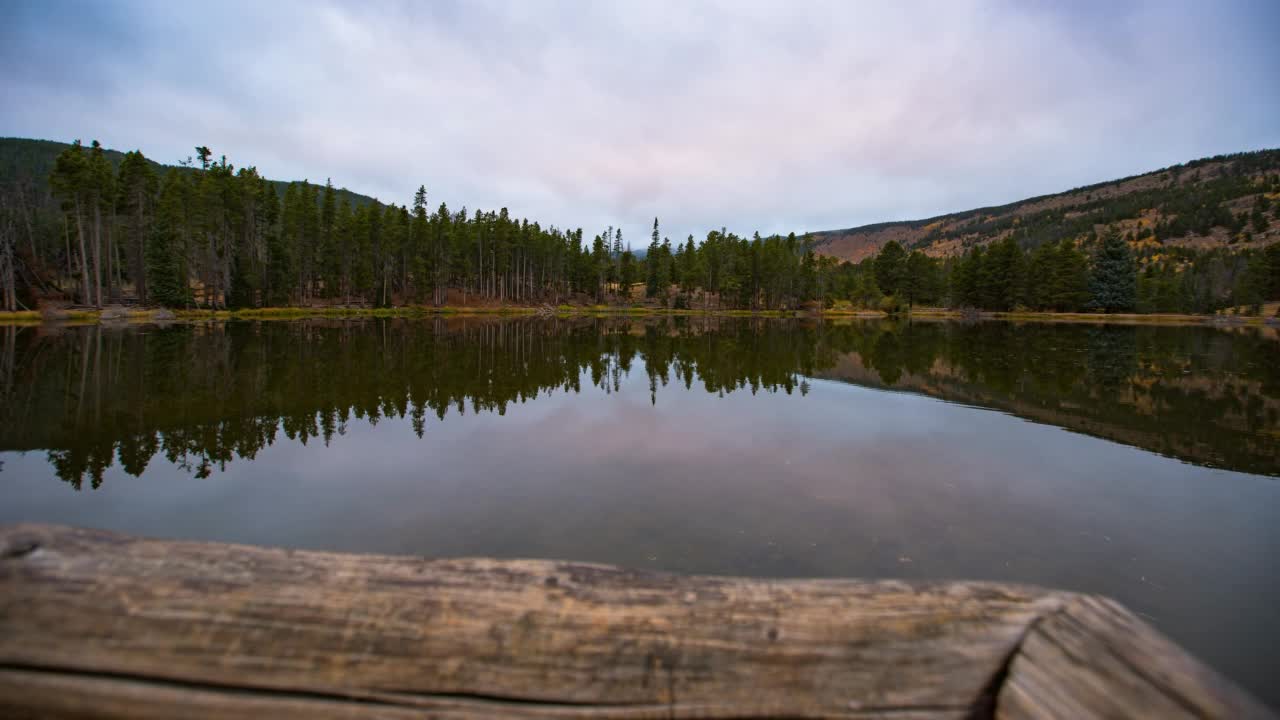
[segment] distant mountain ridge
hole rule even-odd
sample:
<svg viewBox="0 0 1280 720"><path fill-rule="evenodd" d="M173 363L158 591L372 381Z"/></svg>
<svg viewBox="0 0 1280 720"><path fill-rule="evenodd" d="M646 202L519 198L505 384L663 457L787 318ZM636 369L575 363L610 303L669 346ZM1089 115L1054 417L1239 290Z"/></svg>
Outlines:
<svg viewBox="0 0 1280 720"><path fill-rule="evenodd" d="M57 156L72 144L57 141L11 137L0 137L0 184L25 180L37 181L42 189L53 169ZM364 205L374 202L374 198L342 188L335 188L340 200L344 196L351 205ZM163 164L149 157L148 159L158 176L171 169L183 172L192 169L179 165ZM126 151L104 148L104 153L117 170L124 157ZM269 180L281 198L290 182L302 182L289 180ZM235 165L234 158L229 158L229 162ZM311 183L323 185L324 181Z"/></svg>
<svg viewBox="0 0 1280 720"><path fill-rule="evenodd" d="M1150 172L1005 204L940 215L925 219L878 223L850 228L809 233L819 254L856 262L876 254L889 240L936 257L955 256L976 245L985 245L1013 234L1027 248L1069 237L1084 237L1106 225L1114 225L1138 242L1202 248L1225 246L1256 247L1280 240L1280 223L1276 222L1275 200L1280 200L1280 148L1210 157ZM1254 210L1262 214L1264 230L1254 229Z"/></svg>

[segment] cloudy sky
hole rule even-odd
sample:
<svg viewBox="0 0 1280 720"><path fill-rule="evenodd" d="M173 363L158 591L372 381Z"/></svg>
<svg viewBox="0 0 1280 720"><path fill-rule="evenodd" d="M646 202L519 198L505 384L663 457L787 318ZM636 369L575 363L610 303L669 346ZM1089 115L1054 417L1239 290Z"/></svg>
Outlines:
<svg viewBox="0 0 1280 720"><path fill-rule="evenodd" d="M624 227L626 238L641 247L656 214L673 239L723 225L741 233L815 230L931 215L1055 191L1213 154L1280 146L1280 4L1273 0L1031 1L839 2L553 2L549 0L401 2L71 2L0 1L0 136L100 140L110 148L137 148L160 162L177 162L205 143L237 165L254 164L268 177L333 183L402 204L425 183L434 205L498 208L560 227Z"/></svg>

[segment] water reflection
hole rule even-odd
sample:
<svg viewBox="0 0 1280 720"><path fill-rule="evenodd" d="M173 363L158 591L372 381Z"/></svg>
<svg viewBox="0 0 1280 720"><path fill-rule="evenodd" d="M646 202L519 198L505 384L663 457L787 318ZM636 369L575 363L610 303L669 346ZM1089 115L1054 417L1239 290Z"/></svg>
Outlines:
<svg viewBox="0 0 1280 720"><path fill-rule="evenodd" d="M1277 455L1278 341L1258 328L1163 327L676 319L541 320L525 318L242 323L139 328L0 328L0 522L57 522L146 535L358 552L563 558L683 572L733 575L955 578L1024 582L1113 596L1277 706L1272 654L1280 629L1280 579L1273 567L1280 540Z"/></svg>
<svg viewBox="0 0 1280 720"><path fill-rule="evenodd" d="M331 444L353 417L375 424L384 417L409 418L419 438L451 413L498 413L550 393L615 392L636 367L647 376L651 404L670 382L712 393L805 392L812 377L912 391L1007 412L1201 464L1263 474L1280 474L1280 343L1263 329L936 322L817 322L699 318L542 320L496 319L323 321L183 325L166 328L0 328L0 450L45 449L61 480L97 487L114 461L131 475L140 475L157 454L200 478L238 458L251 459L279 437Z"/></svg>

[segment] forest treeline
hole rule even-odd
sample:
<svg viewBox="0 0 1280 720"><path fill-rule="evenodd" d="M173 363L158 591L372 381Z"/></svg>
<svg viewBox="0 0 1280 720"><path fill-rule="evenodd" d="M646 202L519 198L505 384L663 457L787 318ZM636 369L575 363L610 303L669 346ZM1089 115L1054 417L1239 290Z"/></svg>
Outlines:
<svg viewBox="0 0 1280 720"><path fill-rule="evenodd" d="M938 259L890 241L872 258L853 264L817 254L810 236L739 236L723 228L672 243L654 219L646 253L633 253L621 230L610 227L587 238L583 230L548 227L498 211L471 210L433 203L421 185L406 205L386 204L332 186L267 180L253 166L238 168L202 145L182 167L162 167L135 151L121 155L102 147L7 140L0 176L0 309L35 308L40 300L58 299L95 307L125 300L176 307L241 308L312 304L375 305L626 303L641 301L678 309L788 309L844 303L893 312L918 305L994 310L1204 312L1280 298L1280 244L1253 250L1150 247L1149 237L1222 221L1266 231L1272 202L1261 192L1251 217L1222 211L1220 204L1198 202L1207 191L1220 200L1257 190L1251 174L1226 174L1187 189L1175 184L1161 194L1168 213L1156 227L1125 232L1122 225L1099 226L1076 217L1033 217L1014 228L979 228L1004 234L955 258ZM1119 217L1152 198L1130 197L1097 201Z"/></svg>
<svg viewBox="0 0 1280 720"><path fill-rule="evenodd" d="M238 168L201 146L188 166L161 171L138 151L128 152L115 164L97 141L87 148L77 142L59 153L47 178L10 183L4 190L0 236L12 259L3 309L34 304L36 295L65 295L84 305L99 307L128 295L144 303L215 308L302 305L320 301L377 305L486 301L553 304L572 299L600 302L631 301L641 283L647 295L679 306L694 289L720 306L780 307L822 296L819 261L806 241L795 236L744 239L720 230L696 245L692 236L675 244L660 234L657 218L645 257L632 253L620 230L610 227L588 239L582 229L561 229L510 216L507 211L452 210L443 202L431 207L425 186L405 205L355 201L332 184L288 183L282 191L253 167ZM686 295L668 298L671 287L680 286Z"/></svg>
<svg viewBox="0 0 1280 720"><path fill-rule="evenodd" d="M1267 474L1276 472L1277 448L1265 436L1280 420L1274 398L1280 397L1280 367L1274 363L1275 341L1248 327L1238 332L1179 327L885 321L842 324L697 316L647 319L378 320L178 325L141 332L125 327L84 326L52 332L11 326L0 328L0 450L47 450L59 476L78 487L84 478L95 487L116 461L130 474L140 474L153 457L166 459L197 476L205 477L236 458L251 458L281 438L335 443L350 423L399 419L420 438L450 413L497 413L552 392L627 392L626 377L642 371L649 401L659 403L669 384L718 395L736 392L805 393L813 376L917 390L962 402L1020 412L1034 407L1039 422L1070 423L1077 429L1200 463ZM1200 370L1190 380L1183 372L1193 357ZM1206 390L1205 372L1216 380Z"/></svg>
<svg viewBox="0 0 1280 720"><path fill-rule="evenodd" d="M893 312L914 305L937 305L995 311L1210 313L1237 305L1256 314L1264 301L1280 298L1280 241L1262 248L1197 250L1164 247L1160 253L1142 255L1131 249L1131 239L1113 228L1091 234L1082 242L1068 238L1026 250L1012 234L987 246L975 246L957 258L937 259L915 250L909 252L892 240L876 255L856 264L841 264L831 285L836 295L847 297L865 307L874 307Z"/></svg>

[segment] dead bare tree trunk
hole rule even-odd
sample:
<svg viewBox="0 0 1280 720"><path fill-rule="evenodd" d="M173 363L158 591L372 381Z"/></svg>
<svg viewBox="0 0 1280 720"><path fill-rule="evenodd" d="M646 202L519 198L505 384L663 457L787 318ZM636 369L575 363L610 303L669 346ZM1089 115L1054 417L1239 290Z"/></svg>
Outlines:
<svg viewBox="0 0 1280 720"><path fill-rule="evenodd" d="M30 255L33 262L39 257L37 250L34 231L31 220L32 216L27 206L25 191L21 185L17 185L15 188L19 206L18 210L25 224L29 243Z"/></svg>
<svg viewBox="0 0 1280 720"><path fill-rule="evenodd" d="M116 206L113 200L111 212L108 218L108 237L109 257L110 265L113 271L112 277L113 287L113 297L120 297L123 293L123 281L121 264L117 255L118 249L115 234L111 231L116 223Z"/></svg>
<svg viewBox="0 0 1280 720"><path fill-rule="evenodd" d="M12 216L8 204L4 198L0 198L0 309L11 311L16 310L16 292L14 267L15 259L16 233Z"/></svg>
<svg viewBox="0 0 1280 720"><path fill-rule="evenodd" d="M93 254L93 277L95 294L93 303L97 308L102 308L102 287L101 266L102 244L100 200L95 193L94 200L94 231Z"/></svg>
<svg viewBox="0 0 1280 720"><path fill-rule="evenodd" d="M145 275L145 234L143 230L144 220L143 193L140 189L135 191L134 206L134 212L132 220L132 240L129 254L130 270L135 286L135 293L140 303L146 303L148 298Z"/></svg>
<svg viewBox="0 0 1280 720"><path fill-rule="evenodd" d="M75 199L75 214L79 246L79 251L80 267L83 285L83 297L85 304L89 305L93 303L92 294L92 287L89 276L83 224L81 215L80 201L78 195Z"/></svg>

